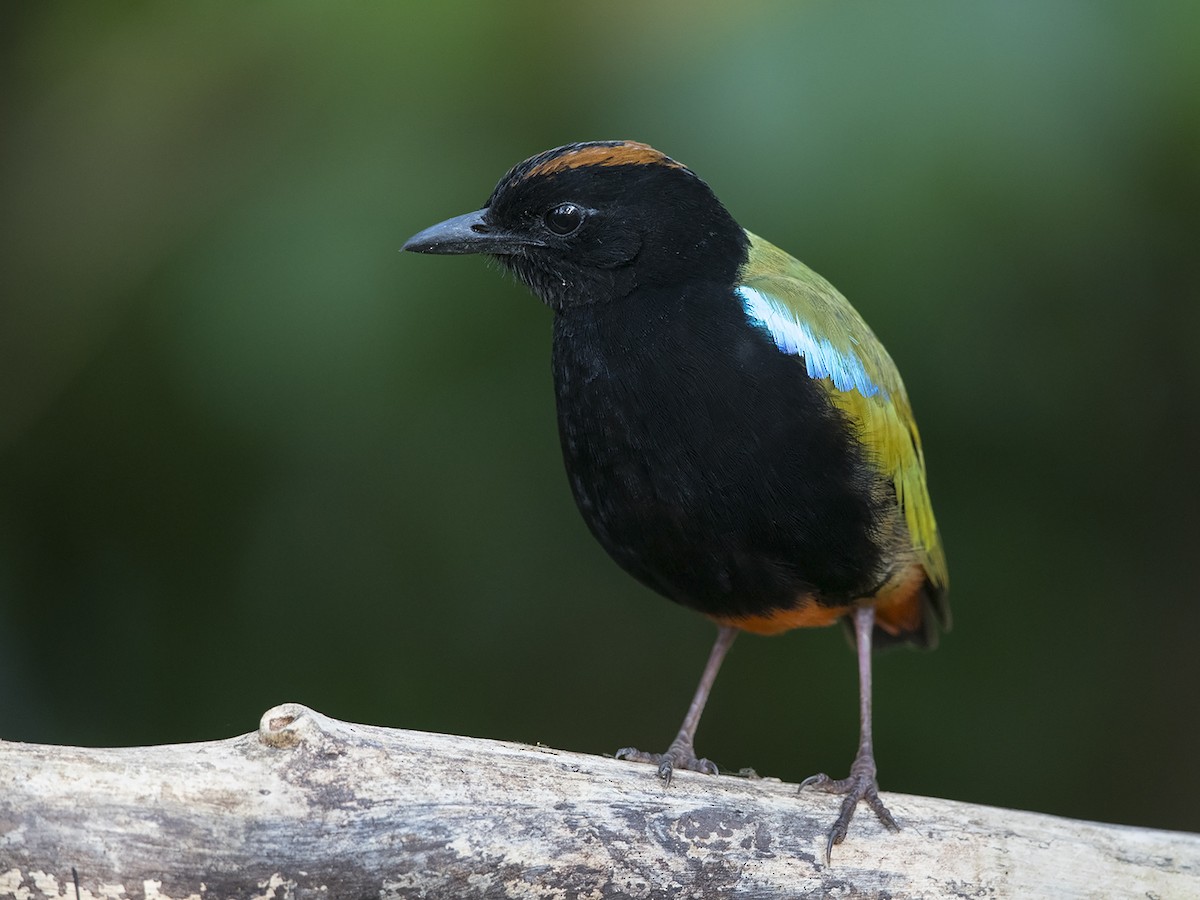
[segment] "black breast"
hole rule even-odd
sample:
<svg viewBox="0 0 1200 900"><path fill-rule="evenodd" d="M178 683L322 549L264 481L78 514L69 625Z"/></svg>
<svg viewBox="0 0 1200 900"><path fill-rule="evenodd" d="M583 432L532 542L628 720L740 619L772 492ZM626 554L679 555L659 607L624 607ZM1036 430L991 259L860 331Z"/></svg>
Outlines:
<svg viewBox="0 0 1200 900"><path fill-rule="evenodd" d="M729 287L709 284L672 292L639 291L619 300L571 308L556 315L553 363L564 461L577 505L595 537L624 569L668 598L711 615L748 615L791 606L802 592L832 604L867 595L875 585L880 562L878 484L849 423L808 376L801 360L781 354L767 336L748 323Z"/></svg>

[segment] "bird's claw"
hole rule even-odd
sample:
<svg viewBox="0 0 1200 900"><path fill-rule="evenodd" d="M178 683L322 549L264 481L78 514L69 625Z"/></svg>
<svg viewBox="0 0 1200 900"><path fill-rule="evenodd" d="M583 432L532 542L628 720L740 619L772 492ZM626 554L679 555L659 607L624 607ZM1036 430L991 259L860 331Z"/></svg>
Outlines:
<svg viewBox="0 0 1200 900"><path fill-rule="evenodd" d="M844 795L839 813L829 833L826 848L826 863L830 862L833 847L844 840L859 802L864 800L885 827L894 832L899 830L899 825L878 795L879 790L873 766L859 766L857 759L849 777L844 779L833 779L823 773L811 776L800 783L799 789L811 788L820 792Z"/></svg>
<svg viewBox="0 0 1200 900"><path fill-rule="evenodd" d="M696 757L693 747L673 744L665 753L648 753L629 746L616 751L615 757L619 759L656 765L658 777L669 785L675 770L690 770L712 775L719 774L718 767L708 759Z"/></svg>

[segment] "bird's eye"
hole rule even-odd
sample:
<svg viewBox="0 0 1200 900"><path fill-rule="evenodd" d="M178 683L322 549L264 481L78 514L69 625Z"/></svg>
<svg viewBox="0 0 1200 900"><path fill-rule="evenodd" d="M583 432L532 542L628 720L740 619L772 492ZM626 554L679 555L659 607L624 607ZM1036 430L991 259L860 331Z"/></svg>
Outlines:
<svg viewBox="0 0 1200 900"><path fill-rule="evenodd" d="M570 234L579 228L584 218L584 211L578 206L572 203L563 203L547 212L544 217L545 226L553 233L560 236L564 236Z"/></svg>

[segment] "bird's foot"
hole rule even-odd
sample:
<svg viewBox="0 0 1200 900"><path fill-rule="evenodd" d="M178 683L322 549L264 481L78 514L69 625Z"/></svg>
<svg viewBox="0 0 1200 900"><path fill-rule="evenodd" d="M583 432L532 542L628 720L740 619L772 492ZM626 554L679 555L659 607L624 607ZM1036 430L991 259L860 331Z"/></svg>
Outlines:
<svg viewBox="0 0 1200 900"><path fill-rule="evenodd" d="M697 757L691 742L677 738L665 753L650 753L628 747L618 750L615 755L617 759L648 763L657 766L657 775L669 785L674 771L678 769L694 771L714 775L719 774L718 767L708 759Z"/></svg>
<svg viewBox="0 0 1200 900"><path fill-rule="evenodd" d="M829 863L833 846L842 842L846 836L858 803L865 800L885 827L892 831L899 831L899 826L878 795L879 790L873 756L868 752L857 757L852 765L849 777L836 780L823 773L812 776L800 783L800 790L810 788L827 793L845 795L839 813L829 833L826 848L826 862Z"/></svg>

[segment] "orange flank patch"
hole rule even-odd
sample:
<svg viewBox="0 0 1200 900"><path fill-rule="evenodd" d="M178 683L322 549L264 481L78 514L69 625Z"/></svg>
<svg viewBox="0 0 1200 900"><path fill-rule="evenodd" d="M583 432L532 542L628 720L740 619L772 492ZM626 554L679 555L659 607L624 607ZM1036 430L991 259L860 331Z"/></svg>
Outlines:
<svg viewBox="0 0 1200 900"><path fill-rule="evenodd" d="M684 168L681 164L671 159L648 145L637 142L624 142L610 146L592 145L549 159L533 168L526 174L526 178L548 175L574 168L593 165L604 166L657 164L672 168Z"/></svg>
<svg viewBox="0 0 1200 900"><path fill-rule="evenodd" d="M714 615L710 617L720 625L736 627L742 630L762 635L774 635L797 628L808 627L824 627L835 623L838 619L852 611L853 606L825 606L818 604L812 597L804 597L799 605L791 608L772 610L762 614L723 617Z"/></svg>
<svg viewBox="0 0 1200 900"><path fill-rule="evenodd" d="M887 582L873 600L866 602L876 609L876 625L890 635L897 636L919 632L922 628L922 590L926 577L924 569L917 563L899 572ZM720 625L729 626L760 635L776 635L796 628L830 626L854 610L855 604L832 606L820 605L812 596L803 596L797 606L744 616L709 616Z"/></svg>
<svg viewBox="0 0 1200 900"><path fill-rule="evenodd" d="M890 635L897 636L921 631L923 610L922 591L926 578L925 570L918 564L913 564L889 580L875 597L876 625Z"/></svg>

